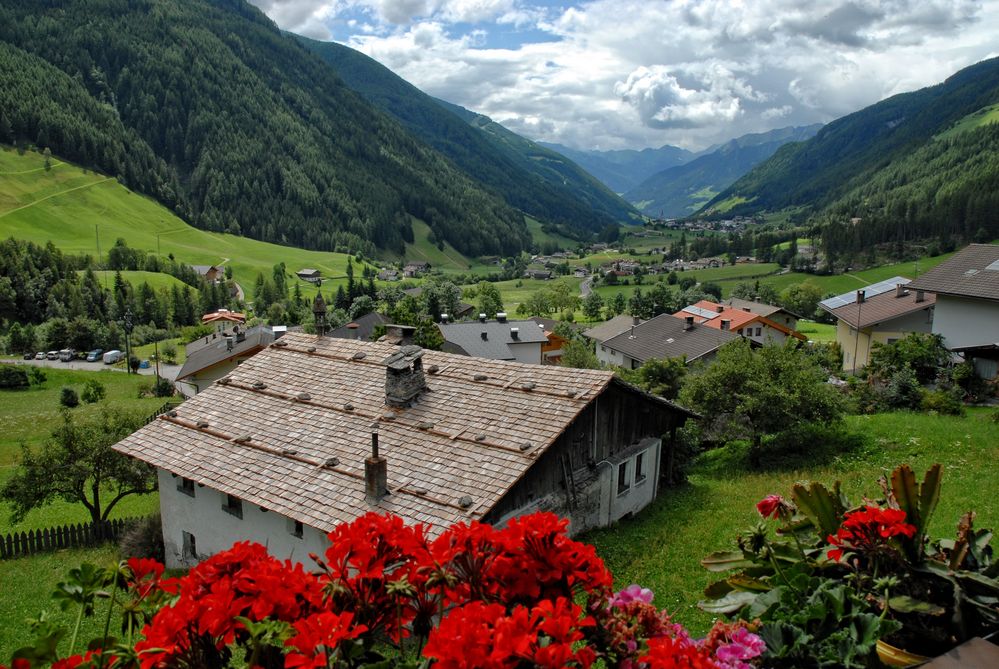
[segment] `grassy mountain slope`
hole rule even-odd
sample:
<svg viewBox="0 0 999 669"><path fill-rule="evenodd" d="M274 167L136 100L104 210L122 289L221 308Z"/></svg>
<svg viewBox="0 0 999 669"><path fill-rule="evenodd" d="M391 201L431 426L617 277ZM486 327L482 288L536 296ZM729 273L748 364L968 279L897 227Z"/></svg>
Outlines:
<svg viewBox="0 0 999 669"><path fill-rule="evenodd" d="M725 143L714 151L682 165L659 172L626 193L624 197L644 213L655 216L679 217L691 214L753 167L771 156L778 148L790 142L797 142L813 137L822 125L783 128L763 133L749 134Z"/></svg>
<svg viewBox="0 0 999 669"><path fill-rule="evenodd" d="M969 114L999 102L999 59L991 59L964 69L940 84L917 91L898 95L830 123L809 141L785 146L708 203L707 209L735 199L744 201L730 209L736 214L806 205L816 210L828 206L857 186L873 179L878 172L904 160L938 134Z"/></svg>
<svg viewBox="0 0 999 669"><path fill-rule="evenodd" d="M0 139L49 146L54 152L118 177L128 186L153 196L202 229L239 233L268 241L318 249L379 247L400 250L411 237L410 215L425 221L440 235L468 254L512 253L528 245L530 237L521 215L346 87L332 68L276 28L263 14L243 0L79 0L57 3L11 0L0 6Z"/></svg>
<svg viewBox="0 0 999 669"><path fill-rule="evenodd" d="M571 159L617 193L624 193L634 188L653 175L664 170L684 164L695 158L696 154L675 146L665 145L656 149L650 148L638 150L586 151L572 149L563 145L540 142L540 145L555 151Z"/></svg>
<svg viewBox="0 0 999 669"><path fill-rule="evenodd" d="M471 118L468 114L458 115L367 56L346 46L295 36L305 47L333 66L345 83L382 111L392 115L412 133L449 158L460 168L488 188L502 195L507 202L536 218L560 225L563 230L599 230L609 224L625 220L633 213L627 205L568 161L560 160L557 166L552 166L552 156L532 142L522 139L498 142L465 121Z"/></svg>
<svg viewBox="0 0 999 669"><path fill-rule="evenodd" d="M246 289L251 288L258 272L270 275L273 265L284 261L290 273L305 267L319 268L326 277L344 277L348 255L306 250L263 242L236 235L210 232L194 228L151 198L129 190L112 178L54 159L50 170L45 170L43 158L36 152L18 153L8 147L0 147L0 238L14 237L42 244L50 241L65 253L97 254L97 243L105 254L117 238L123 238L133 248L173 255L178 261L188 264L225 264L232 267L234 279ZM311 284L302 283L303 293L312 294Z"/></svg>

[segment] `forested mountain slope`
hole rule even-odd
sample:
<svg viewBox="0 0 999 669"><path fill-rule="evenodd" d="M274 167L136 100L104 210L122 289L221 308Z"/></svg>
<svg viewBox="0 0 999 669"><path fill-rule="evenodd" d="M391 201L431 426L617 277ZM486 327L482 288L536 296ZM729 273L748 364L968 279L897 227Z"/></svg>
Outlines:
<svg viewBox="0 0 999 669"><path fill-rule="evenodd" d="M897 242L936 235L969 238L975 235L991 238L999 234L999 218L987 213L999 209L999 135L995 125L986 123L999 99L999 59L991 59L963 69L940 84L910 93L900 94L828 124L810 141L786 145L707 204L705 210L732 205L728 213L748 213L794 207L813 213L818 221L833 224L824 236L833 253L858 251L876 242Z"/></svg>
<svg viewBox="0 0 999 669"><path fill-rule="evenodd" d="M530 239L522 215L350 90L330 68L243 0L79 0L68 2L6 0L0 7L0 141L34 142L72 160L115 174L127 185L156 197L196 225L209 230L235 232L264 240L316 249L349 248L372 251L375 245L399 251L412 234L409 215L425 220L437 234L468 255L512 253L526 247Z"/></svg>
<svg viewBox="0 0 999 669"><path fill-rule="evenodd" d="M508 203L543 221L556 224L567 234L597 231L610 224L625 222L635 213L628 204L569 160L515 134L479 115L442 104L364 54L343 45L298 37L301 43L333 67L345 83L377 107L393 116L415 135L448 157L461 169L488 188L503 196Z"/></svg>
<svg viewBox="0 0 999 669"><path fill-rule="evenodd" d="M816 124L811 126L782 128L762 133L748 134L725 143L713 151L679 166L664 170L650 177L624 195L625 199L650 216L680 217L692 214L708 201L756 165L773 155L776 150L785 144L805 140L815 135L822 125Z"/></svg>
<svg viewBox="0 0 999 669"><path fill-rule="evenodd" d="M656 148L613 150L604 151L592 150L587 151L574 149L558 144L539 142L540 145L562 154L575 162L614 191L618 193L624 193L636 187L656 173L688 163L699 155L676 146L666 145Z"/></svg>

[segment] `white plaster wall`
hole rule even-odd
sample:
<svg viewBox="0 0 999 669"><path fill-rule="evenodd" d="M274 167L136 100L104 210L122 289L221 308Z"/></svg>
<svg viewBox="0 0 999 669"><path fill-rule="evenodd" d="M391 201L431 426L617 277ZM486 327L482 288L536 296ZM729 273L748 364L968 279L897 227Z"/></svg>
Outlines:
<svg viewBox="0 0 999 669"><path fill-rule="evenodd" d="M198 557L204 558L229 548L237 541L254 541L266 545L273 556L302 564L308 570L316 567L307 555L312 552L322 555L329 544L326 534L316 529L304 526L302 539L292 535L292 522L287 517L271 511L264 512L256 505L243 501L241 519L223 510L225 495L214 489L196 485L194 498L176 489L181 479L162 469L158 469L158 476L165 551L165 560L167 568L184 568L193 566L194 562L183 557L183 531L195 535Z"/></svg>
<svg viewBox="0 0 999 669"><path fill-rule="evenodd" d="M943 335L947 347L952 349L973 346L993 344L999 341L999 303L987 300L952 297L938 294L933 321L933 333Z"/></svg>
<svg viewBox="0 0 999 669"><path fill-rule="evenodd" d="M599 361L605 364L620 366L628 369L632 369L632 358L612 348L602 345L604 344L596 343L596 356Z"/></svg>
<svg viewBox="0 0 999 669"><path fill-rule="evenodd" d="M627 458L614 461L612 468L602 467L609 475L601 477L601 484L606 500L606 515L603 516L601 525L607 525L617 521L629 514L636 513L652 502L656 498L661 452L661 440L649 438L643 441L640 449ZM628 490L620 494L617 493L619 465L626 460L628 464L627 477L629 484ZM634 479L637 456L641 453L645 454L643 467L645 474L645 479L637 484Z"/></svg>
<svg viewBox="0 0 999 669"><path fill-rule="evenodd" d="M530 364L541 364L541 342L529 343L524 343L513 343L509 344L509 350L513 353L515 361Z"/></svg>

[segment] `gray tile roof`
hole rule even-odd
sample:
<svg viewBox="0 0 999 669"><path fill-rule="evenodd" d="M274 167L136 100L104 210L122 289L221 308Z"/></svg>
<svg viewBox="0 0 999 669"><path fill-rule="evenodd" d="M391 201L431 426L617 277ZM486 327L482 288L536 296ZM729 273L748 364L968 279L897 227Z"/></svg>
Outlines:
<svg viewBox="0 0 999 669"><path fill-rule="evenodd" d="M429 522L434 535L453 522L482 518L530 468L589 404L612 383L632 390L639 401L652 402L652 407L692 414L662 399L650 397L614 378L611 372L492 361L426 350L422 360L428 386L414 406L398 409L385 405L386 358L400 349L392 345L290 333L190 400L116 444L117 451L325 531L370 511L397 513L407 522ZM371 431L379 432L381 454L388 460L388 495L373 504L364 495L364 460L370 453ZM474 501L465 509L458 500L467 495Z"/></svg>
<svg viewBox="0 0 999 669"><path fill-rule="evenodd" d="M721 303L732 308L747 311L767 318L773 314L783 311L797 318L801 318L779 306L764 303L756 301L742 299L733 297Z"/></svg>
<svg viewBox="0 0 999 669"><path fill-rule="evenodd" d="M912 287L912 283L902 277L896 277L898 283L905 286L902 296L898 296L897 291L892 290L867 297L863 303L857 304L855 296L853 302L834 308L820 303L821 308L853 328L865 329L879 324L888 322L915 312L934 307L936 297L933 293L920 295Z"/></svg>
<svg viewBox="0 0 999 669"><path fill-rule="evenodd" d="M271 343L274 339L274 335L270 328L264 326L260 326L246 331L244 341L235 341L236 336L232 335L234 342L232 350L228 350L226 336L220 336L207 345L203 346L187 357L176 378L180 380L195 374L203 370L230 359L246 355Z"/></svg>
<svg viewBox="0 0 999 669"><path fill-rule="evenodd" d="M653 318L603 342L606 347L620 352L641 363L654 358L665 358L686 357L688 363L716 350L723 345L740 338L739 334L696 324L690 330L686 330L685 320L667 313Z"/></svg>
<svg viewBox="0 0 999 669"><path fill-rule="evenodd" d="M582 332L584 336L598 342L602 342L615 336L631 328L634 323L633 316L621 314Z"/></svg>
<svg viewBox="0 0 999 669"><path fill-rule="evenodd" d="M336 338L365 340L366 341L370 340L376 326L391 323L388 318L376 312L373 312L360 317L349 323L330 331L329 336ZM356 328L347 327L351 325L356 325Z"/></svg>
<svg viewBox="0 0 999 669"><path fill-rule="evenodd" d="M999 245L989 244L971 244L946 261L919 277L910 284L910 288L942 294L992 300L999 300Z"/></svg>
<svg viewBox="0 0 999 669"><path fill-rule="evenodd" d="M477 321L443 324L438 325L447 345L453 346L456 352L464 352L466 355L497 360L512 360L516 357L510 348L510 344L543 343L547 341L544 331L532 320L499 322L493 321L481 322ZM518 328L518 338L514 339L512 335L512 328Z"/></svg>

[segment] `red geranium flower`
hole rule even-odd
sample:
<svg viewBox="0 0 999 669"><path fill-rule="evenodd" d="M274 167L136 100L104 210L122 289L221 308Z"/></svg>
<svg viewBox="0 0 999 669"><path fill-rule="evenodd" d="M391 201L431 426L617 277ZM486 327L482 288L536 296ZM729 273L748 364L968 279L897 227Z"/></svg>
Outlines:
<svg viewBox="0 0 999 669"><path fill-rule="evenodd" d="M762 499L756 506L757 510L761 516L765 518L776 519L790 513L790 505L781 495L771 494Z"/></svg>
<svg viewBox="0 0 999 669"><path fill-rule="evenodd" d="M836 548L829 551L828 556L834 560L840 560L844 552L850 550L870 555L891 550L890 541L896 537L912 538L918 529L913 525L905 522L906 513L898 509L884 509L874 506L867 506L862 510L848 513L836 534L827 537L827 541Z"/></svg>

